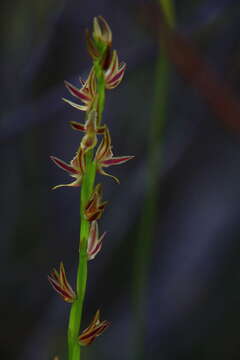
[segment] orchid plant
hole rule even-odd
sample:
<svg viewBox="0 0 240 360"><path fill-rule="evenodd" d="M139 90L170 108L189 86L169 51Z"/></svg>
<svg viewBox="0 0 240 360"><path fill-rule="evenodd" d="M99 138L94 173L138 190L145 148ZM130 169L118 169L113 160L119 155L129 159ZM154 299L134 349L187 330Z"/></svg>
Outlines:
<svg viewBox="0 0 240 360"><path fill-rule="evenodd" d="M71 286L67 279L64 266L61 261L59 271L54 268L48 278L51 285L64 301L71 304L68 331L68 360L81 360L81 347L89 345L110 326L109 321L100 321L100 311L98 310L89 326L81 332L82 315L86 289L88 261L93 260L101 250L106 233L99 236L99 228L98 224L107 203L102 200L102 187L101 183L95 184L96 172L112 177L119 184L119 179L107 173L104 169L113 165L123 164L134 157L132 156L123 156L117 157L113 156L110 132L107 125L102 123L102 118L105 102L105 92L118 86L122 80L126 67L125 63L119 63L118 56L116 50L112 50L112 32L107 22L102 16L94 17L92 34L88 31L86 32L87 48L93 63L86 81L80 78L80 88L75 86L66 81L65 85L71 95L77 99L77 103L67 99L62 99L68 104L78 110L85 111L85 123L75 122L70 122L72 129L83 133L79 146L72 160L68 163L52 155L51 160L60 168L68 173L75 180L69 183L58 185L53 188L68 187L80 188L80 226L79 259L75 291Z"/></svg>

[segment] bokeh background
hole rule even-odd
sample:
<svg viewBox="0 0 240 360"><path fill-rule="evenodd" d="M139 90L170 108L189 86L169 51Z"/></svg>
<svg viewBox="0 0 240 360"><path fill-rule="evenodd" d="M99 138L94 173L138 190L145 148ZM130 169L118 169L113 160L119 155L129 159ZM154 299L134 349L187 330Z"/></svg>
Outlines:
<svg viewBox="0 0 240 360"><path fill-rule="evenodd" d="M67 181L68 177L50 162L49 155L55 155L67 161L71 159L79 143L79 134L70 129L68 120L83 120L84 114L69 107L60 100L68 95L62 81L66 79L77 85L79 75L86 77L90 67L90 60L85 48L84 30L91 27L93 16L101 14L108 20L113 32L114 46L118 51L120 59L127 62L127 71L123 82L117 89L108 92L105 119L111 130L115 153L121 155L135 155L136 159L111 171L122 180L119 187L109 179L103 179L105 198L110 202L101 222L101 229L108 231L101 254L90 265L84 321L86 326L99 306L103 317L112 323L111 328L88 349L83 354L83 359L121 360L152 359L174 360L178 359L211 360L240 359L240 108L239 104L240 78L240 4L238 0L183 0L174 2L175 22L168 26L157 1L129 0L116 1L110 0L47 0L41 1L19 0L1 0L0 24L1 64L1 120L0 124L1 158L1 249L0 253L1 279L1 341L0 358L4 360L51 360L57 353L61 360L66 359L66 332L69 306L61 301L48 284L47 275L62 259L74 284L77 262L79 194L73 189L50 190L53 185Z"/></svg>

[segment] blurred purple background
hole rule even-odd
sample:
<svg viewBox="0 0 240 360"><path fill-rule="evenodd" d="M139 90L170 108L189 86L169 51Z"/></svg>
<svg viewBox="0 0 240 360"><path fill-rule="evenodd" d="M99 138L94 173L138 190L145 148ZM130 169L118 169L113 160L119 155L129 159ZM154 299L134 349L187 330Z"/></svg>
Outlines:
<svg viewBox="0 0 240 360"><path fill-rule="evenodd" d="M104 119L111 130L116 155L135 155L137 159L111 171L122 180L119 187L109 179L103 179L105 197L110 203L101 222L101 229L108 231L102 253L90 265L84 324L86 326L99 306L104 318L112 322L112 327L85 352L82 360L135 360L136 345L134 328L133 263L144 196L147 190L147 176L148 130L152 112L156 61L159 51L158 33L165 31L152 15L152 5L157 2L138 0L116 2L111 0L91 0L84 2L74 0L12 1L2 0L1 23L1 114L0 131L2 172L1 181L1 339L0 360L50 360L57 353L61 360L66 359L66 332L69 306L63 303L46 282L49 271L63 260L73 284L77 262L79 194L73 189L50 190L52 186L67 181L68 177L50 162L49 155L55 155L67 161L71 159L79 143L79 134L71 130L67 121L73 120L82 121L85 115L69 107L60 100L68 94L63 83L65 79L77 85L79 75L86 77L91 62L85 48L84 30L91 27L93 17L100 14L106 18L113 31L113 46L118 50L119 58L127 63L127 71L122 84L108 95ZM171 71L164 145L159 147L163 161L159 164L159 192L157 222L154 233L147 288L145 292L147 303L145 316L147 327L143 359L184 360L240 359L240 116L238 100L240 96L240 3L236 0L183 0L175 1L177 25L171 36L166 39L166 46L173 49L170 55ZM178 36L193 50L199 62L194 64L180 41L177 49L172 39ZM212 78L207 75L212 73L217 85L212 89ZM186 72L178 61L179 55L186 66Z"/></svg>

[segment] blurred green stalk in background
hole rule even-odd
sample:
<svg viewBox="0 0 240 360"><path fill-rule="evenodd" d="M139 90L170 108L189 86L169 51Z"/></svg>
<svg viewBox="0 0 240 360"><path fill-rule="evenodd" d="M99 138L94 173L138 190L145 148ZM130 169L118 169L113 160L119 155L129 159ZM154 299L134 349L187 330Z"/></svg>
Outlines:
<svg viewBox="0 0 240 360"><path fill-rule="evenodd" d="M151 251L155 232L157 209L159 194L159 169L161 168L163 148L164 131L166 120L166 110L167 106L170 77L170 64L164 47L162 47L157 60L155 74L155 84L152 117L149 128L149 139L147 179L147 191L142 212L135 252L135 257L133 273L133 300L135 317L136 335L136 346L134 358L138 360L145 359L145 354L146 318L146 304L148 288L149 265L151 258ZM172 28L175 23L175 14L173 0L158 0L166 22ZM160 40L164 41L160 36Z"/></svg>

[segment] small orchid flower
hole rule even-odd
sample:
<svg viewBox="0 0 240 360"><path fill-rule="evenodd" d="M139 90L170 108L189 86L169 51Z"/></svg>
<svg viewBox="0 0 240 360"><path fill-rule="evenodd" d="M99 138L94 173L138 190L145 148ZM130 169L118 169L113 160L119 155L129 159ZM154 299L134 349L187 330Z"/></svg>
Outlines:
<svg viewBox="0 0 240 360"><path fill-rule="evenodd" d="M93 26L92 39L88 30L86 31L86 35L87 45L88 51L91 57L95 60L101 57L105 51L106 50L110 47L111 47L112 41L112 32L107 22L102 16L97 16L99 17L94 17L93 24Z"/></svg>
<svg viewBox="0 0 240 360"><path fill-rule="evenodd" d="M78 339L79 339L79 341L80 345L84 346L88 346L110 326L110 324L109 322L105 320L101 322L100 319L100 311L98 310L95 315L92 321L88 327L82 332Z"/></svg>
<svg viewBox="0 0 240 360"><path fill-rule="evenodd" d="M56 292L62 297L65 302L71 303L75 301L76 295L66 278L66 276L64 266L62 262L60 264L60 268L59 273L55 268L48 277L48 279L50 283Z"/></svg>
<svg viewBox="0 0 240 360"><path fill-rule="evenodd" d="M116 50L114 50L112 54L112 56L110 64L108 68L105 72L105 87L108 89L113 89L119 85L122 80L123 77L126 69L126 64L124 63L120 63L119 65L118 56Z"/></svg>
<svg viewBox="0 0 240 360"><path fill-rule="evenodd" d="M52 188L55 189L67 186L72 187L76 187L80 186L85 169L85 162L84 153L83 149L80 148L75 157L71 160L70 164L65 163L64 161L56 157L52 156L50 157L53 162L59 167L63 170L69 173L70 176L76 179L76 180L68 184L63 184L55 186Z"/></svg>
<svg viewBox="0 0 240 360"><path fill-rule="evenodd" d="M97 184L93 193L85 208L85 216L88 221L91 222L95 220L97 220L101 217L107 202L102 202L102 188L101 184Z"/></svg>
<svg viewBox="0 0 240 360"><path fill-rule="evenodd" d="M97 98L96 91L96 79L94 69L92 68L86 81L83 81L80 77L80 82L82 86L80 89L79 89L73 85L66 81L65 80L65 85L71 94L78 99L82 101L84 105L80 105L69 100L64 98L62 99L70 105L77 109L84 111L89 111L92 107Z"/></svg>
<svg viewBox="0 0 240 360"><path fill-rule="evenodd" d="M106 232L104 232L99 238L99 233L97 221L92 221L90 228L89 236L88 241L88 246L87 250L88 256L88 260L91 260L95 258L95 257L100 251L102 247L102 241L106 234Z"/></svg>
<svg viewBox="0 0 240 360"><path fill-rule="evenodd" d="M133 158L135 157L133 156L126 156L114 157L113 155L111 143L111 139L109 131L107 127L106 128L102 141L99 146L96 152L95 156L95 160L97 164L97 170L103 175L109 176L113 178L118 184L119 182L118 178L117 178L110 174L106 173L103 169L104 167L108 167L114 165L119 165L124 163Z"/></svg>

